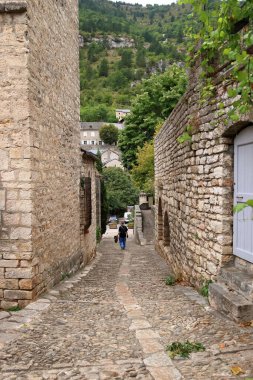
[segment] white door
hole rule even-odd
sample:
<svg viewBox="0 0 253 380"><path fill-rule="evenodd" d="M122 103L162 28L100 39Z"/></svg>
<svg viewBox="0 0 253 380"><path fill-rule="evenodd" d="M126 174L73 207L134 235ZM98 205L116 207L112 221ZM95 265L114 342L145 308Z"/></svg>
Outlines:
<svg viewBox="0 0 253 380"><path fill-rule="evenodd" d="M234 204L246 202L248 200L253 198L253 125L248 127L238 134L234 141L235 147L234 168L235 176L234 180L235 184L234 189ZM253 263L253 207L247 207L246 209L234 215L234 238L233 242L234 246L234 254L239 257Z"/></svg>

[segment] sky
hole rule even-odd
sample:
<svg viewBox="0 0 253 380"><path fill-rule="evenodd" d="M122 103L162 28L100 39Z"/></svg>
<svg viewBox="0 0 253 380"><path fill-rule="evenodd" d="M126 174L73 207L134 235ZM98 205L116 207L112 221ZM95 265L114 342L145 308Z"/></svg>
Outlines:
<svg viewBox="0 0 253 380"><path fill-rule="evenodd" d="M154 5L155 4L162 5L166 5L170 4L174 2L175 4L176 0L121 0L127 3L135 4L136 3L142 4L144 6L148 4ZM122 1L120 0L111 0L115 2L118 1Z"/></svg>

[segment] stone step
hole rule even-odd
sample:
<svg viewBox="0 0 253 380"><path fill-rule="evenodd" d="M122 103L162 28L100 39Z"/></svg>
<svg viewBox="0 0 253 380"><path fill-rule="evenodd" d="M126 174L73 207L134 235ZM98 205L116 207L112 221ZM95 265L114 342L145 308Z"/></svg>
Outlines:
<svg viewBox="0 0 253 380"><path fill-rule="evenodd" d="M253 275L250 274L234 266L228 266L230 267L226 267L222 268L221 272L218 278L218 282L219 282L223 283L235 290L242 294L244 297L249 299L253 302Z"/></svg>
<svg viewBox="0 0 253 380"><path fill-rule="evenodd" d="M247 299L242 295L236 291L228 288L224 284L220 283L212 283L209 287L209 301L211 306L215 309L224 314L230 318L238 322L241 321L247 322L253 320L253 302Z"/></svg>

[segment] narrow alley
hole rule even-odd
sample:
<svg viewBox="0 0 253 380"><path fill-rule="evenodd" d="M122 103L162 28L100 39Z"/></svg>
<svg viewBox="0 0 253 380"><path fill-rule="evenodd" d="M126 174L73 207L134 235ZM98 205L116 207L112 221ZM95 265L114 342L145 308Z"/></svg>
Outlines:
<svg viewBox="0 0 253 380"><path fill-rule="evenodd" d="M250 379L253 375L253 354L252 327L243 327L223 317L208 307L207 301L192 288L180 285L166 286L165 279L169 274L169 269L161 258L156 254L152 245L138 247L130 236L126 252L121 251L111 236L106 236L100 245L98 256L93 263L71 278L67 279L36 302L7 318L7 312L0 314L0 380L26 379L39 380L67 379L76 380L137 379L154 380L201 380ZM165 350L166 346L176 341L187 341L203 343L207 351L191 354L189 359L176 358L171 360ZM243 371L237 376L232 374L231 367L239 367Z"/></svg>

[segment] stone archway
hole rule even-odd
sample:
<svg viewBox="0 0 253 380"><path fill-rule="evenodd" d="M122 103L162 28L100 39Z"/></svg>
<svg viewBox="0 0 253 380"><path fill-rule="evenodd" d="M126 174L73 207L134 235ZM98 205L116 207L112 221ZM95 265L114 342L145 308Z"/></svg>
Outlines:
<svg viewBox="0 0 253 380"><path fill-rule="evenodd" d="M170 231L169 220L167 211L165 211L163 225L163 240L164 246L169 246L170 244Z"/></svg>

